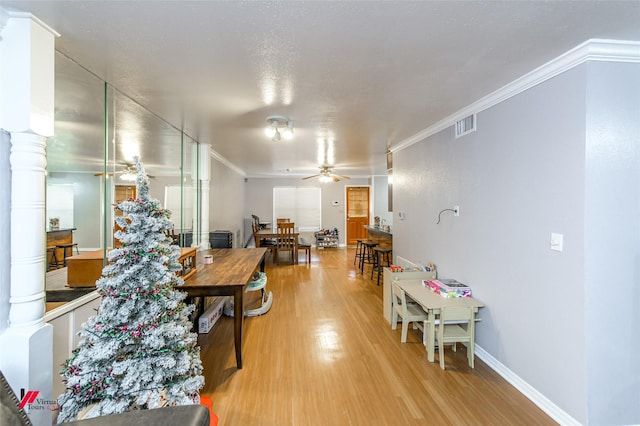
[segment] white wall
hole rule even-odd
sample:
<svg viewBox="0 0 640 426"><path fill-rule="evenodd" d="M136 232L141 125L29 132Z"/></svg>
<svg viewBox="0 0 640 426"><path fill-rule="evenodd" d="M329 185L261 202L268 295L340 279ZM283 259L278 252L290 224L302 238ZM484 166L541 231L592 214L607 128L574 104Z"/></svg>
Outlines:
<svg viewBox="0 0 640 426"><path fill-rule="evenodd" d="M6 254L0 257L0 336L8 327L9 313L10 305L9 301L10 297L11 269L11 256L7 255L11 249L11 185L10 154L11 143L9 133L0 128L0 250Z"/></svg>
<svg viewBox="0 0 640 426"><path fill-rule="evenodd" d="M252 214L258 215L261 221L274 222L273 213L273 187L278 186L303 187L320 187L322 191L322 226L326 229L338 228L340 245L345 245L345 186L370 185L370 180L365 178L356 178L323 184L315 180L303 180L299 178L247 178L246 189L245 209L244 216L250 219ZM332 201L339 201L339 206L333 206ZM303 236L308 239L309 235Z"/></svg>
<svg viewBox="0 0 640 426"><path fill-rule="evenodd" d="M585 63L477 114L477 131L456 140L451 127L394 154L394 254L416 261L434 261L441 277L455 278L471 286L475 297L485 303L477 329L477 344L567 414L583 424L627 424L640 422L637 397L640 393L640 376L635 374L640 335L637 331L639 301L638 293L640 232L639 159L640 65ZM550 233L564 234L564 252L550 251ZM459 204L460 218L446 211L437 225L439 211ZM605 289L613 274L619 292L608 293ZM609 320L620 319L625 323L612 335ZM615 205L627 205L630 209L621 213ZM397 212L406 212L406 220L399 220ZM635 123L620 130L619 123ZM607 170L618 171L605 178Z"/></svg>

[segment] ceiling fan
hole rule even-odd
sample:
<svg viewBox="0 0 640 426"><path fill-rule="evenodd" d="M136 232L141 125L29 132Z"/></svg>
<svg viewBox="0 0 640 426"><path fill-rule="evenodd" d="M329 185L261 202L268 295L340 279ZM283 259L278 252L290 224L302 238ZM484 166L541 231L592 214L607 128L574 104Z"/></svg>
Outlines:
<svg viewBox="0 0 640 426"><path fill-rule="evenodd" d="M320 182L332 182L330 181L337 182L341 179L350 179L350 177L342 175L338 175L333 173L331 168L327 166L321 166L320 169L320 173L315 175L304 177L303 180L318 177Z"/></svg>
<svg viewBox="0 0 640 426"><path fill-rule="evenodd" d="M137 170L134 164L128 163L121 163L125 167L121 170L116 171L113 173L108 173L107 176L113 176L114 174L119 175L120 180L131 182L135 181L137 176ZM104 173L95 173L94 176L104 176ZM147 178L153 178L155 177L147 174Z"/></svg>

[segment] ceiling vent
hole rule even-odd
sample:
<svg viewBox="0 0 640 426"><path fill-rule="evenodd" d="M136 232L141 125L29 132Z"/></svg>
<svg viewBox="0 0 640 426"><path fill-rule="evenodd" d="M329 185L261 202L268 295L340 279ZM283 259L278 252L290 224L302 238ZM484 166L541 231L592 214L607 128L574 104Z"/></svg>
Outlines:
<svg viewBox="0 0 640 426"><path fill-rule="evenodd" d="M455 137L458 138L464 135L476 130L476 114L472 114L456 122L455 129Z"/></svg>

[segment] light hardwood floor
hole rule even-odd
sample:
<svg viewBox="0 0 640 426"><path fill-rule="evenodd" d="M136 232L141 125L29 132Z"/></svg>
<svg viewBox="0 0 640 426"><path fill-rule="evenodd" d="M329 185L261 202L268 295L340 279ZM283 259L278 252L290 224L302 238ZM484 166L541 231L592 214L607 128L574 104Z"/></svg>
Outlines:
<svg viewBox="0 0 640 426"><path fill-rule="evenodd" d="M210 396L221 426L242 425L548 425L556 423L477 357L474 370L467 366L465 347L456 352L446 351L446 371L441 370L438 363L428 363L419 330L410 330L406 344L400 343L400 327L393 331L382 315L382 285L377 287L366 272L363 278L353 265L353 249L317 249L313 248L311 265L302 262L298 265L274 265L267 260L268 290L273 291L274 303L266 315L245 319L243 354L244 369L236 370L233 342L233 320L224 316L209 334L200 335L201 355L204 366L205 386L200 394Z"/></svg>

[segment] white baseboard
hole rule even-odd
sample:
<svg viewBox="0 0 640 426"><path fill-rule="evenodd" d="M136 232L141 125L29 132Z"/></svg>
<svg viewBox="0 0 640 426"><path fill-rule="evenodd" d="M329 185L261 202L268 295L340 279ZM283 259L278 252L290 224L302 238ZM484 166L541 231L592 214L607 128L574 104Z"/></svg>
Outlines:
<svg viewBox="0 0 640 426"><path fill-rule="evenodd" d="M508 382L512 385L521 393L547 414L554 420L562 425L571 426L580 426L581 424L572 417L557 406L542 394L513 372L501 363L486 351L476 344L475 349L475 355L479 358Z"/></svg>

